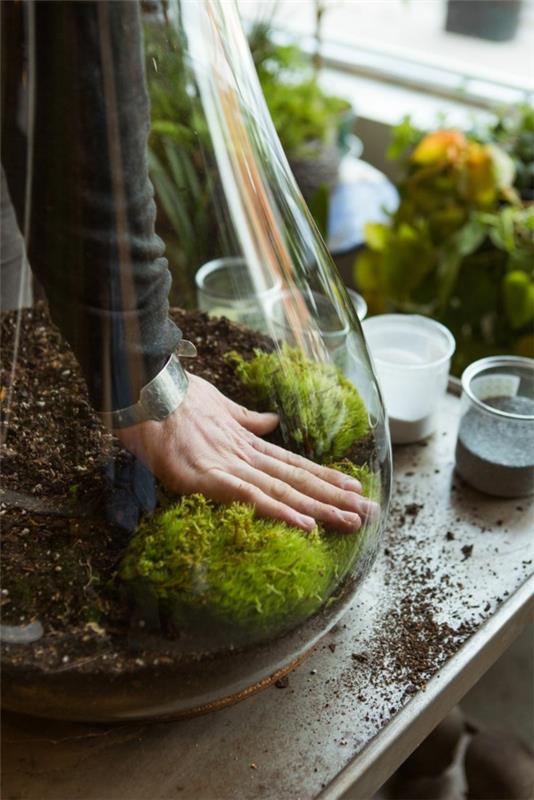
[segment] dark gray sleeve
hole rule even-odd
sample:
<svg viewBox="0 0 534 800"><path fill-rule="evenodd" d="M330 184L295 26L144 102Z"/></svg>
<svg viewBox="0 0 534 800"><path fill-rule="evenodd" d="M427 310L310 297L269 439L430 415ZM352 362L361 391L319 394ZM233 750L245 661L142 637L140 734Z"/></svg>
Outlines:
<svg viewBox="0 0 534 800"><path fill-rule="evenodd" d="M34 4L35 22L36 94L31 224L29 246L29 262L45 289L53 319L78 356L94 406L102 410L123 407L137 401L140 388L158 372L180 339L180 333L168 317L168 295L171 279L161 239L154 234L156 209L148 173L146 152L150 116L144 69L140 12L138 2L40 2Z"/></svg>

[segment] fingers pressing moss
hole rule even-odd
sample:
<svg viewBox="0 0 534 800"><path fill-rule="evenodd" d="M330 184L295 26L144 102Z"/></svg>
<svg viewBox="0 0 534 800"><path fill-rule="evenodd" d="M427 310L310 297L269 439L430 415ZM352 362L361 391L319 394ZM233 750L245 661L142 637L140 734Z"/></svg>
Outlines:
<svg viewBox="0 0 534 800"><path fill-rule="evenodd" d="M343 457L355 442L368 432L368 414L364 403L354 386L337 367L331 364L315 362L307 358L303 351L284 344L280 352L268 353L256 350L254 358L248 361L235 352L229 353L227 357L233 362L238 376L245 386L252 391L260 408L279 414L282 431L287 442L303 455L316 461L327 462Z"/></svg>

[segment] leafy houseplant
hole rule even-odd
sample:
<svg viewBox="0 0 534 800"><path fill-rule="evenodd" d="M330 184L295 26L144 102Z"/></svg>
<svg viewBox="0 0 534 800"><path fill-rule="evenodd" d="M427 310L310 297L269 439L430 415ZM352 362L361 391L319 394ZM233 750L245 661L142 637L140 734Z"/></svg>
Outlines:
<svg viewBox="0 0 534 800"><path fill-rule="evenodd" d="M195 87L190 80L184 57L186 51L176 27L166 17L165 4L161 4L157 13L146 15L144 27L146 73L151 106L151 128L149 142L149 165L158 211L156 224L158 233L165 242L173 279L171 303L190 308L195 305L194 276L199 266L220 254L214 199L217 195L217 175L210 138ZM320 87L311 61L295 46L278 46L270 40L270 25L257 25L251 33L250 43L261 84L276 128L298 180L320 228L325 231L328 201L323 190L335 184L339 165L338 128L350 106L346 101L327 95Z"/></svg>
<svg viewBox="0 0 534 800"><path fill-rule="evenodd" d="M523 203L514 184L518 174L512 158L502 146L456 130L440 130L427 135L415 130L406 119L397 130L391 153L404 161L405 174L399 186L401 201L389 224L369 224L366 228L367 248L355 262L355 279L373 314L391 310L432 315L448 326L456 337L457 347L453 368L457 374L472 360L490 354L509 352L525 355L533 355L534 286L532 268L534 261L534 209Z"/></svg>
<svg viewBox="0 0 534 800"><path fill-rule="evenodd" d="M340 156L338 141L340 127L351 108L349 101L328 94L321 88L312 60L295 45L280 45L273 42L270 23L256 23L249 34L249 44L260 82L275 127L299 185L306 199L310 202L319 187L324 186L331 188L337 180Z"/></svg>
<svg viewBox="0 0 534 800"><path fill-rule="evenodd" d="M514 186L524 202L534 201L534 107L525 104L501 111L495 121L474 131L473 134L478 141L498 144L512 158L515 168L515 175Z"/></svg>
<svg viewBox="0 0 534 800"><path fill-rule="evenodd" d="M185 50L179 39L178 31L164 16L146 21L144 27L146 74L151 106L151 125L148 154L150 175L154 188L158 211L156 223L158 233L165 242L173 279L171 303L184 307L194 307L194 274L200 265L215 256L214 214L212 209L211 174L212 169L207 155L212 151L203 115L197 112L198 102L189 80L183 54Z"/></svg>

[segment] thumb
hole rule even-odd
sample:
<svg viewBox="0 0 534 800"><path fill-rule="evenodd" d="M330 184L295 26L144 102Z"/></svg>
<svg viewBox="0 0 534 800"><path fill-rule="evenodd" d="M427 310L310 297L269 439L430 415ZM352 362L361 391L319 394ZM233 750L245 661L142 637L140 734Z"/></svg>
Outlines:
<svg viewBox="0 0 534 800"><path fill-rule="evenodd" d="M270 412L261 413L250 410L245 407L234 402L225 397L230 412L236 421L249 431L259 436L269 433L275 429L279 423L279 419L278 415Z"/></svg>

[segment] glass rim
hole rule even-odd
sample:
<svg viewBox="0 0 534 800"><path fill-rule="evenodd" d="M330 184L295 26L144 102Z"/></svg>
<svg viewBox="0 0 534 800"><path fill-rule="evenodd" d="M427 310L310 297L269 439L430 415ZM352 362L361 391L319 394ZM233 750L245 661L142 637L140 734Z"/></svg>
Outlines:
<svg viewBox="0 0 534 800"><path fill-rule="evenodd" d="M235 255L233 256L224 256L213 259L201 265L195 274L195 283L197 290L202 292L207 296L216 300L224 300L228 302L237 303L249 300L259 295L254 290L248 295L238 298L225 294L218 294L208 287L207 282L210 276L214 274L218 269L229 267L231 263L244 267L246 270L247 264L246 259L242 256ZM261 294L261 296L265 296L271 293L280 291L283 281L279 280Z"/></svg>
<svg viewBox="0 0 534 800"><path fill-rule="evenodd" d="M358 291L347 286L346 289L349 296L355 308L358 318L361 324L367 317L368 309L368 305L363 295L358 292ZM358 305L361 310L361 316L358 310Z"/></svg>
<svg viewBox="0 0 534 800"><path fill-rule="evenodd" d="M291 289L283 289L277 294L272 296L269 301L268 312L274 325L285 331L293 331L292 326L274 316L274 309L277 303L281 303L287 295L291 298L295 295ZM305 335L311 335L313 338L317 332L323 340L331 341L338 337L346 337L350 331L350 324L347 320L343 327L332 330L325 330L318 327L309 330L305 327L299 328L299 332L304 332ZM327 300L336 311L335 305L327 294L312 290L311 294L316 295ZM316 317L314 321L318 322Z"/></svg>
<svg viewBox="0 0 534 800"><path fill-rule="evenodd" d="M365 335L366 329L376 327L373 323L374 319L378 322L416 322L435 332L439 332L447 342L447 348L445 353L441 356L433 360L424 363L399 365L394 362L385 360L373 354L373 348L369 346L374 362L390 367L404 369L411 371L422 371L441 366L451 359L456 349L456 341L452 333L446 326L434 319L420 315L412 314L381 314L368 317L362 321L362 327Z"/></svg>
<svg viewBox="0 0 534 800"><path fill-rule="evenodd" d="M532 372L534 378L534 360L527 357L517 356L492 356L480 359L470 364L463 372L461 378L462 390L471 401L477 406L486 412L505 419L512 419L518 421L534 421L534 414L521 414L510 412L506 412L489 405L475 395L471 388L471 384L474 378L478 377L487 369L502 367L522 367Z"/></svg>

